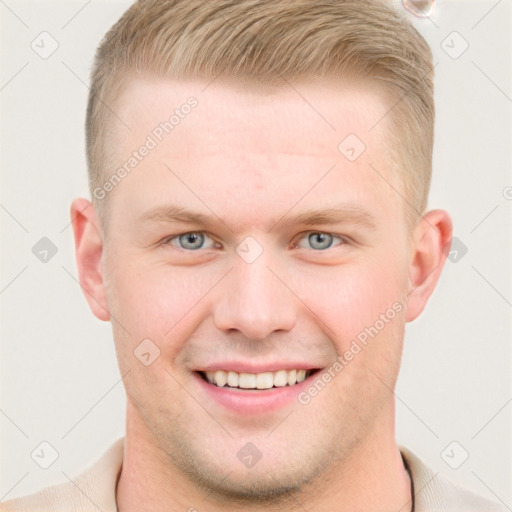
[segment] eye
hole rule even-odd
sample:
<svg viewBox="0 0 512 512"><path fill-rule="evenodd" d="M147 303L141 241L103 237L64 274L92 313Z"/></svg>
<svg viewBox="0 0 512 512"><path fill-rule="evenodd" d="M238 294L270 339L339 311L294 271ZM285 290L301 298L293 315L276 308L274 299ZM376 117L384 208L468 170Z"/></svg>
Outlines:
<svg viewBox="0 0 512 512"><path fill-rule="evenodd" d="M170 244L176 246L181 249L194 251L195 250L208 248L212 248L214 247L204 247L203 244L206 239L210 239L215 244L212 239L202 232L189 232L169 237L161 241L161 245L166 245Z"/></svg>
<svg viewBox="0 0 512 512"><path fill-rule="evenodd" d="M330 233L320 232L311 232L301 239L306 239L312 248L320 251L325 250L329 248L333 245L333 240L337 239L346 244L346 240L342 237ZM299 245L300 248L304 246Z"/></svg>
<svg viewBox="0 0 512 512"><path fill-rule="evenodd" d="M188 251L195 251L201 249L212 249L219 246L216 242L203 232L188 232L164 238L161 242L161 245L172 245L180 249ZM331 233L321 232L308 232L301 240L306 239L312 248L318 251L324 251L332 247L335 239L339 239L342 243L337 245L342 245L346 243L345 238ZM206 238L212 242L209 247L204 245ZM305 248L309 248L299 243L296 247Z"/></svg>

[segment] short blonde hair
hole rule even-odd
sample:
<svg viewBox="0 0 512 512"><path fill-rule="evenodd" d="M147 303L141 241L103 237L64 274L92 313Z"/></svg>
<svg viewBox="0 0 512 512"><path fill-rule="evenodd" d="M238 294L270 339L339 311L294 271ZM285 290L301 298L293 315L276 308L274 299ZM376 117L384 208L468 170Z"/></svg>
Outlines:
<svg viewBox="0 0 512 512"><path fill-rule="evenodd" d="M407 224L412 227L426 208L431 179L434 121L433 78L432 54L428 44L402 13L380 0L137 0L106 34L97 49L91 75L91 84L86 117L86 147L89 183L93 203L103 222L106 212L102 201L96 198L93 191L102 184L109 166L109 127L115 120L110 108L126 84L135 73L145 72L175 79L213 79L222 73L243 81L274 85L299 78L314 80L324 77L355 76L380 82L393 99L390 105L390 143L393 165L401 174L405 193Z"/></svg>

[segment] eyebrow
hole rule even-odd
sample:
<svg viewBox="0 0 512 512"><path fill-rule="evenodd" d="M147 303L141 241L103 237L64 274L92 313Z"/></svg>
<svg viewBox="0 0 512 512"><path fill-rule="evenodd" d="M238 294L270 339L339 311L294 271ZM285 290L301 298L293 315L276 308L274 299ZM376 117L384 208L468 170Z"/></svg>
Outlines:
<svg viewBox="0 0 512 512"><path fill-rule="evenodd" d="M293 216L284 215L280 220L272 222L270 230L279 224L284 227L288 227L294 225L330 225L344 223L353 223L372 230L377 229L377 221L376 217L366 210L356 205L343 205L343 206L319 209L310 209ZM214 225L216 215L207 215L175 205L170 205L166 206L158 206L143 213L137 220L142 223L151 222L179 222L195 224ZM216 217L222 222L222 218Z"/></svg>

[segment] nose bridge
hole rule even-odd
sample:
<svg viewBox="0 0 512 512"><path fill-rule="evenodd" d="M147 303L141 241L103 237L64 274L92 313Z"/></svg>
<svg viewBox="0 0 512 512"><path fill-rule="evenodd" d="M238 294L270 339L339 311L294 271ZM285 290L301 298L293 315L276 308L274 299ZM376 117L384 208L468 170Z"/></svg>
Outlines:
<svg viewBox="0 0 512 512"><path fill-rule="evenodd" d="M215 325L222 330L236 329L250 339L263 339L276 330L290 330L295 323L296 307L293 295L275 274L280 274L276 270L279 266L270 251L264 251L261 245L256 246L255 241L248 240L245 246L243 241L237 248L237 252L233 258L233 268L224 281L215 305L214 318Z"/></svg>

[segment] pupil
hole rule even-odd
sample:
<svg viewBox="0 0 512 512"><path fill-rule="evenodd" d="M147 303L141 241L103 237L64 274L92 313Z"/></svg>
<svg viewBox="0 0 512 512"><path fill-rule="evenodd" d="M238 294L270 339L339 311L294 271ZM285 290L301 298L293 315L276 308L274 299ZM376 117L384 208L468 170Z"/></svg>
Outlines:
<svg viewBox="0 0 512 512"><path fill-rule="evenodd" d="M201 241L201 237L199 234L195 233L190 233L182 235L182 244L183 244L189 248L198 248L199 244L199 241Z"/></svg>
<svg viewBox="0 0 512 512"><path fill-rule="evenodd" d="M313 236L315 241L313 245L316 243L321 245L324 249L330 246L330 242L326 245L325 246L326 240L327 239L328 240L329 235L325 233L316 233L311 236Z"/></svg>

